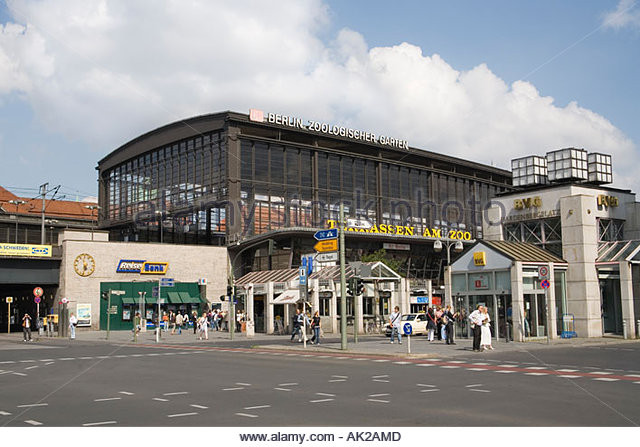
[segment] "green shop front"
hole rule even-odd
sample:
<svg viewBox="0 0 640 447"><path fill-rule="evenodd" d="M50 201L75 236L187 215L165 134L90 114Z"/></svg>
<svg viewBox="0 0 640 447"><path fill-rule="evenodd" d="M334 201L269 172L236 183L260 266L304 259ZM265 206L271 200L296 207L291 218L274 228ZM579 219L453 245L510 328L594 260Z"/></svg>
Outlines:
<svg viewBox="0 0 640 447"><path fill-rule="evenodd" d="M470 336L471 332L467 316L479 305L487 307L491 321L491 330L493 338L520 341L550 337L556 338L568 329L566 282L567 263L551 253L531 244L518 242L496 241L479 241L451 265L450 272L444 279L451 284L447 289L451 295L447 300L462 316L456 328L459 336Z"/></svg>
<svg viewBox="0 0 640 447"><path fill-rule="evenodd" d="M107 330L107 318L110 317L109 324L110 330L131 330L136 312L140 312L141 317L149 323L154 323L158 321L158 302L160 298L160 315L168 314L172 311L190 315L194 312L201 314L208 304L202 299L198 282L175 282L173 287L161 287L157 281L131 282L100 282L100 330ZM107 312L110 307L111 312Z"/></svg>

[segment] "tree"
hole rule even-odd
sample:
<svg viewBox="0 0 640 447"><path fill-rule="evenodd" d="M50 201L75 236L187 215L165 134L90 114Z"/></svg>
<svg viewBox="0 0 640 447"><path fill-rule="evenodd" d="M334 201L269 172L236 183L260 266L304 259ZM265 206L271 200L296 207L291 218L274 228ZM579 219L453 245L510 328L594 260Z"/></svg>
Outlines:
<svg viewBox="0 0 640 447"><path fill-rule="evenodd" d="M373 253L366 255L362 256L361 261L364 262L381 262L398 274L403 277L406 277L402 269L402 262L399 260L392 257L388 256L385 249L379 249Z"/></svg>

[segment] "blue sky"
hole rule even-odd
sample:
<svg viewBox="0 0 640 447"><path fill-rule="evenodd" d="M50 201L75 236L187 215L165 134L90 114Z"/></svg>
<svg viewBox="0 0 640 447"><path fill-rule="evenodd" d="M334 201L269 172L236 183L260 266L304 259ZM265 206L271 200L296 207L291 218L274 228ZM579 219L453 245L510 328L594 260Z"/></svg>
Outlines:
<svg viewBox="0 0 640 447"><path fill-rule="evenodd" d="M640 146L640 127L637 123L640 94L640 6L634 0L566 1L356 1L284 0L280 2L210 2L178 10L169 2L60 0L0 2L0 162L3 168L0 184L32 196L43 181L62 185L68 199L97 194L95 163L109 152L145 131L188 116L230 109L245 113L252 107L389 133L408 139L411 146L455 155L507 168L510 158L570 146L614 154L615 186L640 189L634 166Z"/></svg>

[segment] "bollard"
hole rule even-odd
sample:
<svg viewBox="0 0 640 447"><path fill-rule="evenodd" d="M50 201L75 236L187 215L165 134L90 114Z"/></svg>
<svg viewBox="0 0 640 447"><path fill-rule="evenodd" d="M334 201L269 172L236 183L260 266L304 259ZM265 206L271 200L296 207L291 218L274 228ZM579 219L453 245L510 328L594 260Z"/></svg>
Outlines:
<svg viewBox="0 0 640 447"><path fill-rule="evenodd" d="M640 318L636 323L636 337L639 338L640 338Z"/></svg>
<svg viewBox="0 0 640 447"><path fill-rule="evenodd" d="M509 322L506 322L505 338L505 342L508 343L509 341Z"/></svg>
<svg viewBox="0 0 640 447"><path fill-rule="evenodd" d="M623 329L623 339L628 339L628 334L627 321L625 320L622 321Z"/></svg>

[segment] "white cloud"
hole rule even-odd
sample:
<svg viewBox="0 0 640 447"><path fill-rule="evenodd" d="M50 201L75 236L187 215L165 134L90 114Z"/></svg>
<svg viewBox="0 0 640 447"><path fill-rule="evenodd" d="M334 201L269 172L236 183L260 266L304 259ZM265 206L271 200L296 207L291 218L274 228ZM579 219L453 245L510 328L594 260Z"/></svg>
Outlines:
<svg viewBox="0 0 640 447"><path fill-rule="evenodd" d="M603 25L607 28L619 29L628 27L635 28L640 28L640 8L637 7L637 0L620 0L615 10L604 14Z"/></svg>
<svg viewBox="0 0 640 447"><path fill-rule="evenodd" d="M321 0L265 2L260 0L243 2L117 1L58 0L9 2L9 8L18 24L6 24L0 31L0 96L17 91L27 99L42 122L71 139L85 142L96 154L96 160L133 137L158 126L190 116L229 109L244 112L253 107L370 130L383 134L408 139L413 146L506 167L512 157L572 146L613 154L621 186L640 186L626 160L635 156L635 144L603 117L572 102L564 107L556 105L551 97L541 95L531 83L519 81L509 85L483 64L466 71L457 71L437 54L424 55L419 47L406 43L393 46L369 48L363 36L351 30L341 30L328 45L320 38L327 33L329 12Z"/></svg>

